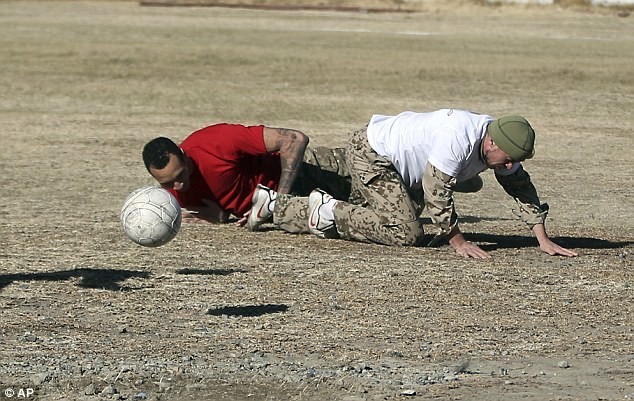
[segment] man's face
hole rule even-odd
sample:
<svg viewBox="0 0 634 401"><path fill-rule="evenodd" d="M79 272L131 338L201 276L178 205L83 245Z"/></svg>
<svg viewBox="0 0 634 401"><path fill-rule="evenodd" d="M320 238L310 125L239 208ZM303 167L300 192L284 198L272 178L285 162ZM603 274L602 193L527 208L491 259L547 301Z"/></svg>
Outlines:
<svg viewBox="0 0 634 401"><path fill-rule="evenodd" d="M187 156L185 156L185 160L181 161L176 154L169 154L169 163L162 169L157 169L151 166L149 170L151 175L154 177L163 188L173 189L177 191L186 191L189 189L191 172L187 162Z"/></svg>
<svg viewBox="0 0 634 401"><path fill-rule="evenodd" d="M483 152L484 160L487 166L492 169L504 170L508 170L513 168L515 162L503 151L495 144L491 138L487 136L487 138L485 139Z"/></svg>

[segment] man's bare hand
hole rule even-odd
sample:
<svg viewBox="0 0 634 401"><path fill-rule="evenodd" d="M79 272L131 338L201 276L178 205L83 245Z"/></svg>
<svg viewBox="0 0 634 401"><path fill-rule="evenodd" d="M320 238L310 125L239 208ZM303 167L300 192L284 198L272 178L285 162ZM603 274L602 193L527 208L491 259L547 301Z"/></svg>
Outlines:
<svg viewBox="0 0 634 401"><path fill-rule="evenodd" d="M469 241L465 241L456 245L452 245L458 254L463 257L468 258L470 257L480 259L486 259L491 258L490 254L483 250L477 245Z"/></svg>
<svg viewBox="0 0 634 401"><path fill-rule="evenodd" d="M198 217L198 212L193 210L186 209L182 209L182 222L185 223L192 224L207 223L211 223L206 220Z"/></svg>
<svg viewBox="0 0 634 401"><path fill-rule="evenodd" d="M236 227L242 227L246 225L248 218L251 212L251 210L249 210L235 223Z"/></svg>
<svg viewBox="0 0 634 401"><path fill-rule="evenodd" d="M540 241L539 245L541 250L546 253L552 256L558 255L563 256L570 257L574 257L578 256L578 253L572 251L562 247L548 239Z"/></svg>
<svg viewBox="0 0 634 401"><path fill-rule="evenodd" d="M230 213L221 208L218 204L209 199L201 199L205 206L193 207L183 210L183 222L192 223L225 223L229 221Z"/></svg>
<svg viewBox="0 0 634 401"><path fill-rule="evenodd" d="M569 250L558 245L551 240L547 234L545 228L544 224L536 224L532 229L539 243L539 246L542 251L552 256L559 255L569 257L574 257L578 256L578 253Z"/></svg>
<svg viewBox="0 0 634 401"><path fill-rule="evenodd" d="M465 239L457 224L448 235L448 240L450 244L456 251L460 256L467 258L472 257L472 258L485 259L491 258L490 254L483 250L477 245Z"/></svg>

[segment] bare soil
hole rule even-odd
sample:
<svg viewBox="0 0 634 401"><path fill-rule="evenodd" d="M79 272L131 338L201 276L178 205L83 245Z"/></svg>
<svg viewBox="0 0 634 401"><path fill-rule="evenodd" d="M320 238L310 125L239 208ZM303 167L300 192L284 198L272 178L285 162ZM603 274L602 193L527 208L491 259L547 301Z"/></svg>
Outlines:
<svg viewBox="0 0 634 401"><path fill-rule="evenodd" d="M199 7L143 7L134 2L4 1L0 4L0 311L0 399L26 398L42 400L419 400L634 400L633 196L634 19L611 12L590 12L552 7L435 6L418 12L385 14L255 10ZM139 158L143 143L159 134L181 139L200 126L222 121L296 128L308 133L313 145L341 146L348 132L364 125L371 114L456 106L494 115L524 114L538 130L537 156L525 164L542 197L552 207L547 227L554 240L582 254L573 259L541 254L533 237L512 215L513 204L487 173L481 193L456 196L461 225L468 237L494 254L489 261L462 260L446 244L436 248L396 248L291 235L270 229L256 234L230 225L186 224L171 243L156 249L138 247L124 236L119 225L119 208L130 190L152 183Z"/></svg>

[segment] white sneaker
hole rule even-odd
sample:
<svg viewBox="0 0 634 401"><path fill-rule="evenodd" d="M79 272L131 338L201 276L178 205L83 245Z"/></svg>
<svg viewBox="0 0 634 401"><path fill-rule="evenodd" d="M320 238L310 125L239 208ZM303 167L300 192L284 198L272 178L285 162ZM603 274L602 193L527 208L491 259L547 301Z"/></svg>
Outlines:
<svg viewBox="0 0 634 401"><path fill-rule="evenodd" d="M311 192L309 196L309 208L308 227L310 232L321 238L337 238L338 234L336 230L334 219L324 217L322 207L330 202L336 202L336 200L330 195L320 189L316 189Z"/></svg>
<svg viewBox="0 0 634 401"><path fill-rule="evenodd" d="M273 211L271 205L276 199L277 193L264 185L258 184L252 196L252 207L246 223L247 228L251 231L257 231L261 225L270 220L273 215Z"/></svg>

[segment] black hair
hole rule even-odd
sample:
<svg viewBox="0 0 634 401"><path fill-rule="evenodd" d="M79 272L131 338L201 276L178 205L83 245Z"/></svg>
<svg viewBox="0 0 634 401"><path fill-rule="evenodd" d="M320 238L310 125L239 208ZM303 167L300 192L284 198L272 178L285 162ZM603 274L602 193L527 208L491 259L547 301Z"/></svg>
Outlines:
<svg viewBox="0 0 634 401"><path fill-rule="evenodd" d="M178 145L168 138L162 137L157 137L149 142L145 145L142 152L143 160L147 170L149 171L150 167L158 169L162 169L169 163L169 154L175 154L182 162L184 159L184 155Z"/></svg>

